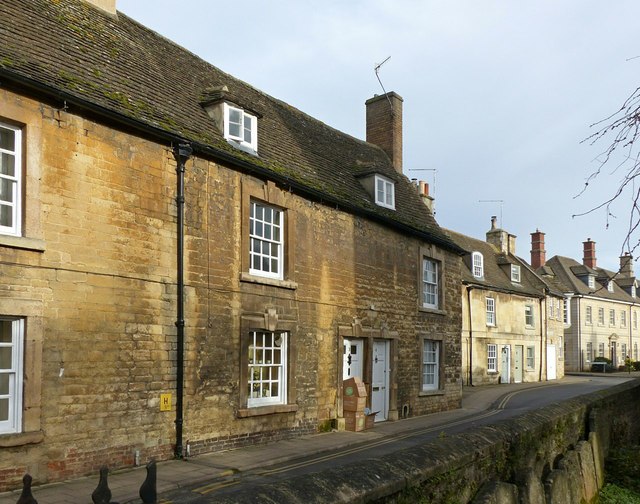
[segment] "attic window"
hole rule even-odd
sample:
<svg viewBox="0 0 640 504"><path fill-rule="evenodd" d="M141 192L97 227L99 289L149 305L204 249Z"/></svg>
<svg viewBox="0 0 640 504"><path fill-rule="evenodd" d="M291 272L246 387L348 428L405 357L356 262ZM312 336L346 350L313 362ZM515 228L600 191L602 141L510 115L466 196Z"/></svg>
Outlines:
<svg viewBox="0 0 640 504"><path fill-rule="evenodd" d="M483 278L484 274L483 261L483 255L479 252L472 252L472 266L473 276L476 278Z"/></svg>
<svg viewBox="0 0 640 504"><path fill-rule="evenodd" d="M614 292L614 288L613 283L611 280L609 280L607 286L608 291L610 292Z"/></svg>
<svg viewBox="0 0 640 504"><path fill-rule="evenodd" d="M590 275L589 274L587 281L588 287L592 289L595 288L595 281L594 276Z"/></svg>
<svg viewBox="0 0 640 504"><path fill-rule="evenodd" d="M224 138L236 147L253 154L257 154L257 117L248 113L242 109L231 105L225 102L224 105Z"/></svg>
<svg viewBox="0 0 640 504"><path fill-rule="evenodd" d="M521 266L512 264L511 267L511 281L513 282L520 283L521 279L521 272L520 267Z"/></svg>
<svg viewBox="0 0 640 504"><path fill-rule="evenodd" d="M392 209L395 209L395 189L394 182L380 175L375 175L375 203L380 206Z"/></svg>

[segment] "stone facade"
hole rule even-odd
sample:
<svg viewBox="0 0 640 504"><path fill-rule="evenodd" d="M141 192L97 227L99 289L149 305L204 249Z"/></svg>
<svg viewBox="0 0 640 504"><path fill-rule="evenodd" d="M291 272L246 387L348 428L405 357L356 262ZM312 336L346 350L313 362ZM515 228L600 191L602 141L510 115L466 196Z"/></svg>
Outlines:
<svg viewBox="0 0 640 504"><path fill-rule="evenodd" d="M195 156L187 162L185 186L186 211L185 264L186 334L184 436L192 454L285 438L341 424L342 336L364 338L367 357L375 340L390 341L389 419L444 410L460 405L460 264L459 255L369 220L304 198L269 181L238 172L234 167ZM26 471L40 483L96 471L103 463L115 468L132 465L137 450L141 461L171 457L174 445L176 349L175 304L176 234L175 161L170 147L144 139L15 92L1 90L2 120L24 125L26 174L25 229L24 237L0 237L1 263L0 314L26 320L24 407L22 433L0 437L0 488L16 487ZM247 408L246 334L254 328L284 330L289 335L287 402L282 405ZM255 199L283 208L286 214L286 279L267 280L248 274L248 204ZM420 309L422 255L436 256L442 266L442 311ZM426 394L421 392L422 338L441 340L441 388ZM161 412L161 394L171 394L171 408ZM371 366L366 365L364 378L370 390Z"/></svg>
<svg viewBox="0 0 640 504"><path fill-rule="evenodd" d="M567 294L567 319L564 327L565 349L565 366L568 371L590 371L594 361L599 358L608 358L615 369L625 365L627 358L632 362L639 361L640 332L639 327L640 308L636 295L637 282L632 269L632 257L624 254L620 259L620 267L617 272L606 270L596 265L596 243L590 240L584 242L582 263L567 257L555 256L547 261L543 261L537 271L547 280L554 283Z"/></svg>
<svg viewBox="0 0 640 504"><path fill-rule="evenodd" d="M563 333L564 329L562 293L548 284L531 269L529 265L514 254L516 237L496 227L494 219L485 242L451 231L452 239L468 252L463 261L463 273L461 287L462 313L462 363L463 383L470 385L529 382L553 380L564 377Z"/></svg>

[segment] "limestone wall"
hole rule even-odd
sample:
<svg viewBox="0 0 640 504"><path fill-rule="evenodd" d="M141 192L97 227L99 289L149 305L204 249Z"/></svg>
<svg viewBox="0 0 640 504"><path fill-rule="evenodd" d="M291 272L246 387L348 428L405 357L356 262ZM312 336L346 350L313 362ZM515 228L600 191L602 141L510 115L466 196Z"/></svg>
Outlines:
<svg viewBox="0 0 640 504"><path fill-rule="evenodd" d="M640 425L635 421L640 413L640 381L636 380L613 388L547 407L520 417L451 437L440 438L429 443L373 460L367 460L347 466L261 488L258 492L252 488L252 502L308 503L333 502L398 502L461 503L539 504L592 502L603 482L604 461L610 447L639 442L640 438ZM217 502L243 502L242 494L234 494L232 500L221 500Z"/></svg>

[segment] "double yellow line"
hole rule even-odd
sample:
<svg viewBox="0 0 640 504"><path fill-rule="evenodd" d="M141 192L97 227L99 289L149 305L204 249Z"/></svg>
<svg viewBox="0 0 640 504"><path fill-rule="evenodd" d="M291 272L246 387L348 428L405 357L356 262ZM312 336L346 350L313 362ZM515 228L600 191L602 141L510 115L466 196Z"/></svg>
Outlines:
<svg viewBox="0 0 640 504"><path fill-rule="evenodd" d="M512 398L519 393L530 389L524 389L507 393L499 402L494 409L490 409L479 415L468 417L455 421L431 427L409 431L403 434L391 435L377 441L368 442L361 445L336 452L323 455L304 461L296 462L283 466L253 473L258 476L265 476L277 474L319 463L339 458L344 456L402 440L411 437L421 434L438 431L464 424L473 422L493 416L501 412ZM240 483L241 475L230 470L222 473L217 477L228 477L235 474L237 477L229 481L216 482L194 489L193 491L200 494L205 495L220 489L232 486Z"/></svg>

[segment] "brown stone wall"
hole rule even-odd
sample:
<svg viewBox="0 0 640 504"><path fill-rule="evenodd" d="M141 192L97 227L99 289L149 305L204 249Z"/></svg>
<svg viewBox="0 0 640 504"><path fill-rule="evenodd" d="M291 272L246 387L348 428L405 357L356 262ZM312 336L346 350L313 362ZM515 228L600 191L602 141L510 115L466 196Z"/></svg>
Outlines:
<svg viewBox="0 0 640 504"><path fill-rule="evenodd" d="M0 315L26 317L24 433L0 437L0 490L16 486L24 472L30 472L38 483L96 471L103 463L115 468L132 465L138 449L142 460L170 458L175 440L175 411L160 411L160 394L170 394L175 408L176 336L176 248L175 161L169 148L84 119L78 115L4 91L0 93L2 118L25 124L26 195L25 238L0 239ZM204 159L188 160L186 173L185 302L186 314L184 439L195 453L281 439L314 431L340 416L342 349L339 327L357 320L393 342L394 376L392 396L395 409L407 403L411 415L457 407L460 401L460 273L458 256L436 249L444 266L444 309L435 314L418 308L422 242L342 211L307 200L287 190ZM274 325L290 332L288 404L278 408L246 408L243 335L250 329ZM286 210L287 260L284 281L269 281L248 276L246 234L249 198L257 198ZM442 391L420 396L421 338L435 334L443 343Z"/></svg>

